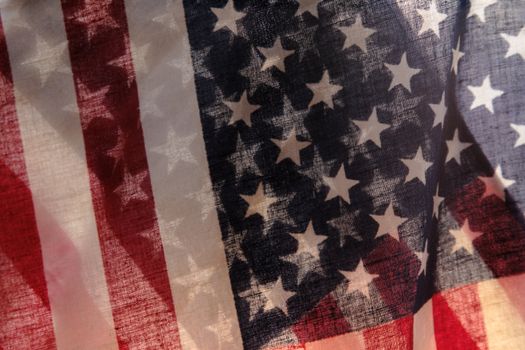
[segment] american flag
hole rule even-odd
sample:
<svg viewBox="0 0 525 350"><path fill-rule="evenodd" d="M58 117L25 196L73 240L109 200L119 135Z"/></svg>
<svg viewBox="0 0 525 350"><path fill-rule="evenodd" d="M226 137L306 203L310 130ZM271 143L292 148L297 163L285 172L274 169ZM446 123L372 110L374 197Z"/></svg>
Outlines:
<svg viewBox="0 0 525 350"><path fill-rule="evenodd" d="M0 349L202 349L293 350L386 349L440 350L457 349L525 349L525 1L517 0L1 0L0 15Z"/></svg>

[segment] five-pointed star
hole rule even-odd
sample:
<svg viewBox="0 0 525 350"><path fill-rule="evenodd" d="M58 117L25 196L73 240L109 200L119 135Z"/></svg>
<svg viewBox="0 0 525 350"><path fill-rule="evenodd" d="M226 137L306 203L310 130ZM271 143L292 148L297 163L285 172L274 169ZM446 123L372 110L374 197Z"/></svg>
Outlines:
<svg viewBox="0 0 525 350"><path fill-rule="evenodd" d="M462 248L463 248L472 255L474 251L473 241L479 237L484 233L472 231L470 227L467 219L466 218L462 226L459 230L449 230L449 232L455 239L454 245L452 249L452 253L454 253Z"/></svg>
<svg viewBox="0 0 525 350"><path fill-rule="evenodd" d="M515 144L514 147L518 147L522 145L525 145L525 125L520 125L511 123L510 125L518 134L518 139L517 139Z"/></svg>
<svg viewBox="0 0 525 350"><path fill-rule="evenodd" d="M352 293L355 291L359 291L368 299L370 298L369 289L369 284L376 278L380 276L377 274L371 274L367 272L365 268L362 260L360 260L357 266L354 271L346 271L338 270L348 281L348 285L347 289L348 293Z"/></svg>
<svg viewBox="0 0 525 350"><path fill-rule="evenodd" d="M237 21L243 18L245 15L244 13L236 11L234 7L234 0L229 0L227 4L226 4L224 8L211 8L211 10L217 18L217 21L214 27L213 32L214 32L224 27L226 27L232 31L236 35L238 34L237 27Z"/></svg>
<svg viewBox="0 0 525 350"><path fill-rule="evenodd" d="M350 237L357 241L361 241L363 240L357 228L358 227L357 218L357 213L350 211L345 210L343 215L339 215L335 218L328 221L328 224L333 227L338 231L339 237L339 245L342 249L346 242L346 238Z"/></svg>
<svg viewBox="0 0 525 350"><path fill-rule="evenodd" d="M519 35L513 36L508 34L502 33L501 35L506 42L508 43L509 47L505 56L505 58L512 56L515 54L519 54L525 60L525 27L523 27L518 34Z"/></svg>
<svg viewBox="0 0 525 350"><path fill-rule="evenodd" d="M266 299L266 302L264 306L264 311L269 311L275 308L277 308L283 311L285 315L288 315L288 308L287 303L288 299L292 297L295 293L285 290L282 283L281 277L280 276L270 289L266 289L262 291Z"/></svg>
<svg viewBox="0 0 525 350"><path fill-rule="evenodd" d="M360 130L360 136L357 145L365 144L369 139L379 147L381 147L380 133L392 126L390 124L382 123L378 122L376 107L374 107L370 116L368 120L364 121L357 120L353 120L353 123L357 125Z"/></svg>
<svg viewBox="0 0 525 350"><path fill-rule="evenodd" d="M156 16L152 18L152 21L160 24L176 32L180 32L180 27L175 17L176 10L177 12L176 4L173 2L168 2L165 9L161 13L161 14Z"/></svg>
<svg viewBox="0 0 525 350"><path fill-rule="evenodd" d="M470 111L479 106L484 106L492 113L494 113L493 104L493 100L498 97L502 95L505 91L493 89L490 81L490 77L488 74L483 81L482 85L478 86L468 86L468 88L474 96L474 100L471 105Z"/></svg>
<svg viewBox="0 0 525 350"><path fill-rule="evenodd" d="M300 165L300 151L305 148L309 146L312 142L305 141L301 141L297 140L296 132L294 127L288 136L285 140L271 139L272 142L280 148L280 152L276 162L277 164L287 158L291 159L296 165Z"/></svg>
<svg viewBox="0 0 525 350"><path fill-rule="evenodd" d="M440 124L443 128L445 116L447 111L447 108L445 104L445 93L443 93L440 102L437 104L429 104L430 107L434 113L435 116L433 126L431 127L434 127Z"/></svg>
<svg viewBox="0 0 525 350"><path fill-rule="evenodd" d="M329 200L338 196L342 198L346 202L350 205L350 199L349 192L350 188L359 184L359 181L346 178L345 171L342 163L335 177L323 177L324 181L330 188L326 200Z"/></svg>
<svg viewBox="0 0 525 350"><path fill-rule="evenodd" d="M417 178L424 184L426 184L426 171L432 166L432 162L428 162L424 159L421 146L419 147L414 157L410 159L400 159L405 165L409 171L406 177L405 184L413 179Z"/></svg>
<svg viewBox="0 0 525 350"><path fill-rule="evenodd" d="M382 215L369 214L379 225L376 235L376 238L389 234L395 239L399 241L398 227L409 219L395 215L392 202L390 202L389 205Z"/></svg>
<svg viewBox="0 0 525 350"><path fill-rule="evenodd" d="M280 89L280 83L275 77L272 70L261 70L262 65L262 61L260 55L257 51L255 47L251 47L249 56L250 56L248 64L244 67L239 70L239 74L247 80L249 84L248 90L252 95L263 85L277 89Z"/></svg>
<svg viewBox="0 0 525 350"><path fill-rule="evenodd" d="M280 71L285 72L285 67L284 62L285 58L289 56L294 53L294 50L287 50L283 48L281 40L277 38L273 46L269 48L259 47L258 46L258 50L262 53L265 58L264 63L260 70L265 70L273 66L277 67Z"/></svg>
<svg viewBox="0 0 525 350"><path fill-rule="evenodd" d="M447 18L447 15L438 11L435 1L432 1L428 10L424 9L417 9L418 14L422 17L423 22L420 30L418 34L419 35L429 30L433 31L438 37L440 37L439 28L439 24Z"/></svg>
<svg viewBox="0 0 525 350"><path fill-rule="evenodd" d="M343 49L349 48L354 45L358 46L362 51L366 53L367 51L366 39L371 35L376 32L374 29L367 28L363 26L362 20L360 15L358 14L355 19L355 23L350 26L340 27L340 29L346 37L344 42Z"/></svg>
<svg viewBox="0 0 525 350"><path fill-rule="evenodd" d="M121 184L113 191L120 196L123 206L127 205L131 200L148 200L148 195L144 191L141 186L142 183L147 176L147 172L143 171L137 174L132 175L127 168L124 168L124 173L123 178Z"/></svg>
<svg viewBox="0 0 525 350"><path fill-rule="evenodd" d="M244 91L239 101L236 102L232 101L225 101L223 102L233 113L229 121L228 125L232 125L238 121L244 121L247 126L252 127L251 114L261 106L252 104L248 100L247 92Z"/></svg>
<svg viewBox="0 0 525 350"><path fill-rule="evenodd" d="M310 12L314 17L318 17L318 11L317 7L318 3L318 0L298 0L299 4L296 15L301 15L306 12Z"/></svg>
<svg viewBox="0 0 525 350"><path fill-rule="evenodd" d="M456 48L453 48L452 51L452 58L451 71L454 71L456 74L457 76L458 72L458 69L459 61L465 54L464 52L460 51L460 39L458 39L458 42Z"/></svg>
<svg viewBox="0 0 525 350"><path fill-rule="evenodd" d="M311 101L308 106L309 108L314 105L320 102L323 102L327 104L329 108L335 108L332 100L333 96L343 89L343 87L339 85L330 83L330 80L328 71L325 71L321 79L318 83L306 83L307 87L313 92L313 97Z"/></svg>
<svg viewBox="0 0 525 350"><path fill-rule="evenodd" d="M400 84L404 86L411 93L410 81L413 76L419 73L422 69L415 69L410 67L407 62L407 55L405 51L402 56L400 60L399 64L389 64L385 63L385 66L393 73L393 78L389 88L390 91L394 87Z"/></svg>
<svg viewBox="0 0 525 350"><path fill-rule="evenodd" d="M74 15L75 21L83 24L87 32L88 40L91 40L95 34L101 32L101 28L114 29L119 27L119 26L115 19L111 14L113 0L86 0L83 5Z"/></svg>
<svg viewBox="0 0 525 350"><path fill-rule="evenodd" d="M433 217L434 215L437 219L439 217L440 207L440 206L444 199L444 197L439 196L439 184L436 189L436 193L433 197Z"/></svg>
<svg viewBox="0 0 525 350"><path fill-rule="evenodd" d="M50 45L46 39L37 34L35 36L35 49L36 55L32 55L30 59L20 63L23 65L28 65L38 70L38 76L40 77L41 85L45 85L52 73L57 72L66 73L70 73L70 69L66 68L68 66L63 63L63 60L67 52L67 41L61 42L57 44Z"/></svg>
<svg viewBox="0 0 525 350"><path fill-rule="evenodd" d="M190 148L191 143L193 142L197 135L196 133L186 136L177 135L174 127L170 127L167 134L166 142L151 149L154 151L165 156L167 160L168 167L168 171L172 172L178 162L183 161L190 163L197 164L197 161L191 151Z"/></svg>
<svg viewBox="0 0 525 350"><path fill-rule="evenodd" d="M236 178L240 178L247 174L262 176L262 172L259 166L255 160L255 156L258 150L262 148L262 143L258 142L254 143L244 142L239 134L237 134L237 140L236 144L235 151L230 154L226 159L232 164L235 169L235 174Z"/></svg>
<svg viewBox="0 0 525 350"><path fill-rule="evenodd" d="M148 72L148 66L146 58L149 52L151 43L147 42L139 45L133 39L130 43L132 55L134 71L138 76L142 76Z"/></svg>
<svg viewBox="0 0 525 350"><path fill-rule="evenodd" d="M300 285L304 281L306 277L313 273L324 276L326 275L320 263L320 259L313 256L307 255L302 255L293 253L282 257L280 259L294 265L297 269L296 281L296 285Z"/></svg>
<svg viewBox="0 0 525 350"><path fill-rule="evenodd" d="M491 195L495 195L501 199L501 200L505 201L505 189L509 187L515 183L516 181L504 178L502 173L502 169L500 165L498 165L495 170L494 175L489 177L484 177L480 176L479 179L483 182L485 186L485 190L482 196L482 199Z"/></svg>
<svg viewBox="0 0 525 350"><path fill-rule="evenodd" d="M201 214L201 218L202 222L205 222L209 215L215 208L213 201L210 201L210 198L213 198L213 191L211 183L212 182L206 181L199 190L189 193L183 197L191 199L199 203Z"/></svg>
<svg viewBox="0 0 525 350"><path fill-rule="evenodd" d="M249 321L251 321L260 313L261 309L261 295L264 295L264 292L259 293L257 292L261 287L257 280L253 271L251 268L248 268L248 274L250 278L246 289L239 292L238 296L249 305Z"/></svg>
<svg viewBox="0 0 525 350"><path fill-rule="evenodd" d="M311 255L315 258L319 260L319 250L318 245L325 241L328 236L318 235L314 231L312 222L310 221L306 229L303 233L289 233L298 241L298 246L296 254L306 253Z"/></svg>
<svg viewBox="0 0 525 350"><path fill-rule="evenodd" d="M419 252L420 251L415 251L415 254L420 262L420 267L418 272L418 276L423 273L426 273L427 264L429 255L428 250L428 245L426 239L425 241L423 251Z"/></svg>
<svg viewBox="0 0 525 350"><path fill-rule="evenodd" d="M449 140L446 140L446 144L448 150L445 162L446 163L451 160L455 160L461 167L461 152L471 146L472 146L472 143L465 142L461 142L459 138L459 129L456 129L454 133L453 139Z"/></svg>
<svg viewBox="0 0 525 350"><path fill-rule="evenodd" d="M499 0L471 0L470 5L469 14L468 12L467 18L476 15L478 16L481 22L485 22L485 9L489 6L495 4Z"/></svg>
<svg viewBox="0 0 525 350"><path fill-rule="evenodd" d="M269 215L268 210L271 205L277 202L277 198L271 197L266 197L264 193L264 187L262 181L258 186L255 194L251 195L240 195L243 200L247 202L249 206L246 212L245 217L246 218L256 214L259 214L265 221Z"/></svg>

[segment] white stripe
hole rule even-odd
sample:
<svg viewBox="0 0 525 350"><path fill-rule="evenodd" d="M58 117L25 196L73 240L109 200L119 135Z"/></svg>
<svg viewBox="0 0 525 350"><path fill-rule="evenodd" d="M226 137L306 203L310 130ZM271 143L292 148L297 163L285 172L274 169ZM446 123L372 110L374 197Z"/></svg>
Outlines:
<svg viewBox="0 0 525 350"><path fill-rule="evenodd" d="M37 223L42 246L43 260L58 349L116 349L117 345L92 203L82 135L67 47L61 7L59 0L23 2L20 8L7 7L2 12L14 82L16 103L30 187L33 195Z"/></svg>
<svg viewBox="0 0 525 350"><path fill-rule="evenodd" d="M434 320L433 314L432 299L430 299L424 304L420 310L414 314L413 321L413 350L434 350L437 348L435 339Z"/></svg>
<svg viewBox="0 0 525 350"><path fill-rule="evenodd" d="M522 274L513 276L480 282L477 286L486 333L488 349L492 350L523 349L525 342L525 302L523 297L525 294L525 274Z"/></svg>
<svg viewBox="0 0 525 350"><path fill-rule="evenodd" d="M183 349L242 349L242 342L228 272L226 258L212 192L193 78L193 72L182 1L175 1L166 7L165 2L146 0L125 0L133 59L136 72L142 123L155 201L170 280Z"/></svg>

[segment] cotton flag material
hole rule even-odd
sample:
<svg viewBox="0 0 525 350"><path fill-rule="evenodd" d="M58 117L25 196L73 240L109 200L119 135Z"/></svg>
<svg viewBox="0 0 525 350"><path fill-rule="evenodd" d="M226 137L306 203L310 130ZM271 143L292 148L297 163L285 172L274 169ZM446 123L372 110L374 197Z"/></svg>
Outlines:
<svg viewBox="0 0 525 350"><path fill-rule="evenodd" d="M525 349L525 2L518 0L379 0L5 0L0 2L0 349L61 350L123 349L372 350Z"/></svg>

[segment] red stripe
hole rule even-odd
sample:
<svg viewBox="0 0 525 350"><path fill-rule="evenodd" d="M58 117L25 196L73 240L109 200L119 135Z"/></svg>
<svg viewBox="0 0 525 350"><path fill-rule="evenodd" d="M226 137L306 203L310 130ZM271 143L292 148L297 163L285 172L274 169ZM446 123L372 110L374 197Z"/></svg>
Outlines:
<svg viewBox="0 0 525 350"><path fill-rule="evenodd" d="M371 328L363 331L363 336L365 344L365 349L377 350L402 349L412 349L412 340L413 318L412 316L407 316L376 327Z"/></svg>
<svg viewBox="0 0 525 350"><path fill-rule="evenodd" d="M436 294L432 297L432 303L434 318L434 325L435 337L437 349L464 350L475 350L479 349L483 350L487 349L486 337L482 310L479 298L477 292L477 285L475 284Z"/></svg>
<svg viewBox="0 0 525 350"><path fill-rule="evenodd" d="M124 4L122 0L107 1L97 0L86 1L74 0L63 0L62 4L83 133L85 141L91 188L104 265L116 331L121 348L128 346L133 349L152 348L179 349L180 345L175 313L155 211L140 119L137 89L132 64Z"/></svg>
<svg viewBox="0 0 525 350"><path fill-rule="evenodd" d="M338 306L334 298L330 293L317 304L315 308L303 316L294 324L292 328L299 341L301 344L335 336L346 333L350 331L350 326Z"/></svg>
<svg viewBox="0 0 525 350"><path fill-rule="evenodd" d="M515 215L510 205L495 196L483 197L485 186L479 179L475 179L446 200L447 207L458 223L462 224L467 218L471 229L484 233L472 243L486 265L491 270L495 277L509 276L525 272L525 226Z"/></svg>
<svg viewBox="0 0 525 350"><path fill-rule="evenodd" d="M55 348L55 339L44 271L42 254L31 194L29 188L23 153L23 147L17 117L11 71L3 27L0 20L0 192L0 344L6 349L48 349Z"/></svg>

